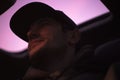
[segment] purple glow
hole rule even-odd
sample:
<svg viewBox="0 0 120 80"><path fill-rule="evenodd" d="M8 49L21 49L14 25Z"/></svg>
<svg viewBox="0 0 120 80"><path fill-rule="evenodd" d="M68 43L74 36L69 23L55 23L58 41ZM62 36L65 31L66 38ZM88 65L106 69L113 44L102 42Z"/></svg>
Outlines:
<svg viewBox="0 0 120 80"><path fill-rule="evenodd" d="M25 4L29 2L38 1L44 2L45 3L55 8L56 9L64 11L71 19L75 21L76 24L79 24L93 18L109 11L108 10L99 0L71 0L73 1L67 0L17 0L15 4L8 10L4 13L5 14L0 15L0 38L1 36L0 41L0 48L11 52L18 51L20 51L26 49L28 44L24 41L19 38L15 35L14 34L10 29L9 26L9 21L14 12L18 9Z"/></svg>

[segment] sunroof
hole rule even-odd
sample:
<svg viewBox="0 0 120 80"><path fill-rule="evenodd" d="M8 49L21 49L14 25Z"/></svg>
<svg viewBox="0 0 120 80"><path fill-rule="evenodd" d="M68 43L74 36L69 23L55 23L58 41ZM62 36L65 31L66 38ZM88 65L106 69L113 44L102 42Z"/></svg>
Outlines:
<svg viewBox="0 0 120 80"><path fill-rule="evenodd" d="M70 17L75 23L79 25L80 24L92 19L101 15L105 13L109 12L109 11L105 6L103 3L98 0L70 0L72 1L68 0L17 0L15 4L8 10L7 10L4 14L0 15L0 38L1 36L0 41L0 48L11 52L15 52L18 51L16 52L23 50L27 48L27 43L19 38L10 30L9 25L9 21L14 12L18 9L25 4L30 3L28 2L38 1L43 2L53 7L54 8L62 11Z"/></svg>

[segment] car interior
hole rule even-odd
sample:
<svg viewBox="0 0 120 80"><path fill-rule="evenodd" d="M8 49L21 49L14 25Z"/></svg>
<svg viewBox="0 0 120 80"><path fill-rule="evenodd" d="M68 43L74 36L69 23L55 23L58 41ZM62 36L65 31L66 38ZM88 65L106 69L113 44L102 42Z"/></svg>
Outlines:
<svg viewBox="0 0 120 80"><path fill-rule="evenodd" d="M88 21L78 25L80 31L82 35L80 36L82 37L76 47L78 50L84 47L92 47L93 49L92 53L91 54L87 53L81 54L80 53L81 57L80 61L81 65L78 65L81 67L80 72L82 73L86 72L93 73L100 73L104 78L104 80L119 80L120 78L120 38L120 33L119 29L120 23L120 11L119 7L120 7L119 3L120 3L118 0L101 0L101 2L111 11L102 15L92 19ZM4 79L5 80L9 79L11 80L15 80L18 78L23 76L26 70L29 66L28 54L27 50L22 51L15 54L9 54L12 53L1 49L0 50L0 72L2 75L1 74L0 79ZM16 0L1 0L0 2L0 7L3 7L1 8L0 9L0 15L6 11L8 9L14 4ZM1 4L7 4L5 3L10 3L5 6L5 5L2 6ZM5 2L6 1L8 2Z"/></svg>

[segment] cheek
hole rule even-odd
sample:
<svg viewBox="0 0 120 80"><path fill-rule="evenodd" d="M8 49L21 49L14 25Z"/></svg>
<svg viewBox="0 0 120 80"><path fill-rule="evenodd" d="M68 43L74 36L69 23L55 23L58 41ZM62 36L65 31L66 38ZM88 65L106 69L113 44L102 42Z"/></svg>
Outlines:
<svg viewBox="0 0 120 80"><path fill-rule="evenodd" d="M61 47L68 44L67 43L67 42L65 38L62 34L54 34L54 35L51 40L51 45L54 47Z"/></svg>

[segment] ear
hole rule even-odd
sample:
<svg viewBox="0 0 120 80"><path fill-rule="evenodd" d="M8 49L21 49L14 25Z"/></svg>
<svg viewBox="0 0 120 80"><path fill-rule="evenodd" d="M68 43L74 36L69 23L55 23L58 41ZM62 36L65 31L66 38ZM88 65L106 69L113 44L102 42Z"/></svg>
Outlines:
<svg viewBox="0 0 120 80"><path fill-rule="evenodd" d="M74 45L79 42L81 35L80 37L80 33L79 29L75 29L72 31L68 31L67 38L68 42L70 45Z"/></svg>

